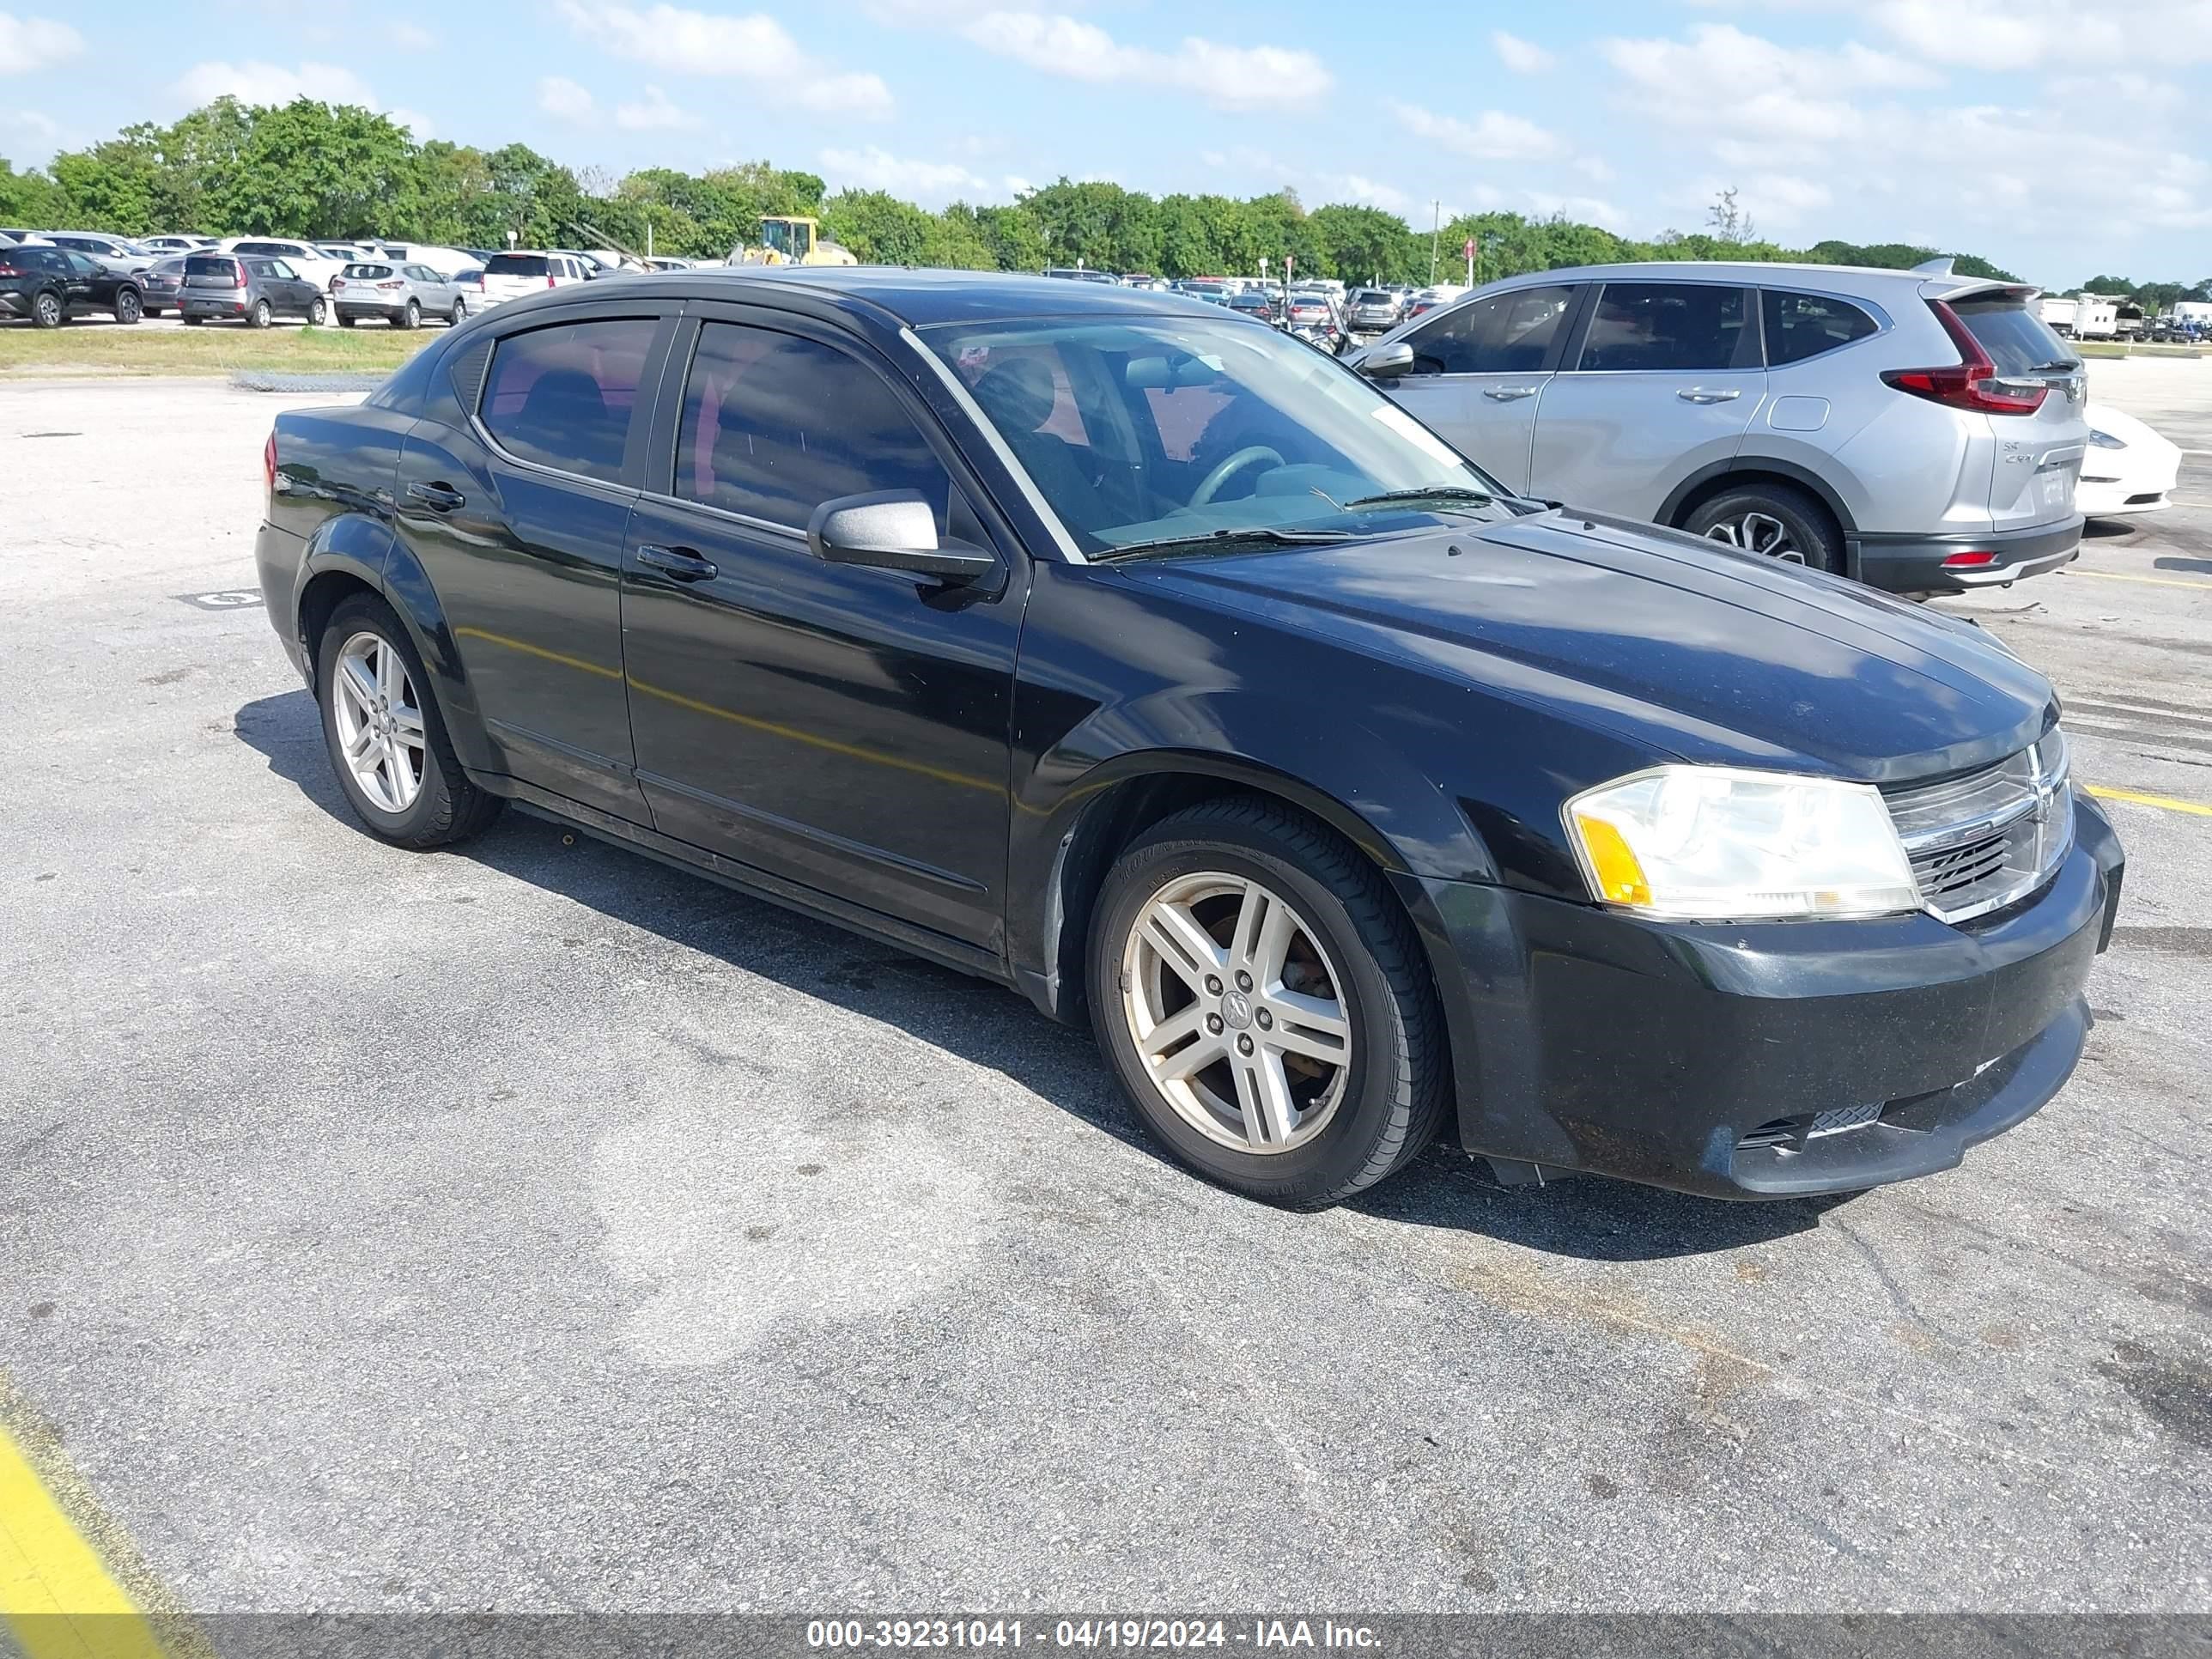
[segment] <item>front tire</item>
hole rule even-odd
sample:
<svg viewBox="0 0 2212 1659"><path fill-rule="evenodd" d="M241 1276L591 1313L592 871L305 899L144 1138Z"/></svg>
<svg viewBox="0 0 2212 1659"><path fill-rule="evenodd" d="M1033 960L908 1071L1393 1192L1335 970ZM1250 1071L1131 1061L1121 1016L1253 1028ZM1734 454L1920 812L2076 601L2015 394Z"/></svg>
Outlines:
<svg viewBox="0 0 2212 1659"><path fill-rule="evenodd" d="M1832 573L1842 571L1841 535L1829 510L1808 492L1789 484L1761 483L1729 488L1702 503L1682 522L1685 531L1747 552Z"/></svg>
<svg viewBox="0 0 2212 1659"><path fill-rule="evenodd" d="M1255 1200L1297 1208L1324 1208L1392 1175L1433 1139L1449 1090L1442 1017L1410 926L1373 866L1334 833L1269 801L1239 798L1206 803L1165 819L1132 844L1109 874L1094 913L1087 978L1093 1024L1101 1048L1145 1122L1180 1162L1210 1180Z"/></svg>
<svg viewBox="0 0 2212 1659"><path fill-rule="evenodd" d="M319 642L316 683L328 756L348 803L371 833L396 845L420 850L451 844L479 833L495 817L503 802L471 782L455 756L419 653L397 614L380 599L361 592L337 606Z"/></svg>

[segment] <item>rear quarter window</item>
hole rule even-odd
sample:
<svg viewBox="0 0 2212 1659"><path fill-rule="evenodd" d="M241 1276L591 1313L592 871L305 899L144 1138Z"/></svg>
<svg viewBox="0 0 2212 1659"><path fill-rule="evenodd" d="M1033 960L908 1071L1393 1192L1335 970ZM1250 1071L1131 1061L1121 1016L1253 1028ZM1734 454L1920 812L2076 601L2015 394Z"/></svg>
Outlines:
<svg viewBox="0 0 2212 1659"><path fill-rule="evenodd" d="M1877 332L1878 325L1868 313L1847 301L1829 296L1767 289L1762 295L1767 362L1778 367L1806 361Z"/></svg>

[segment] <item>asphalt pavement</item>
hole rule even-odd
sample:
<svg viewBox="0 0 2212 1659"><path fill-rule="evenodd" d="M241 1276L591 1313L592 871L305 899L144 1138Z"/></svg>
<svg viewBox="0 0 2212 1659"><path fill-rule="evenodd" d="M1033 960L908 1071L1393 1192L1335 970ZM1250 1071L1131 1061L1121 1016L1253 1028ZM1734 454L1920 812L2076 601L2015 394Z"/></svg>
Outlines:
<svg viewBox="0 0 2212 1659"><path fill-rule="evenodd" d="M1140 1135L1089 1045L1016 998L515 814L459 852L402 854L358 831L330 778L313 710L252 594L262 441L280 398L176 382L0 385L0 1415L138 1594L196 1610L1215 1608L2212 1610L2212 1138L2211 816L2114 801L2131 860L2119 934L2091 982L2099 1023L2077 1079L2052 1106L1943 1176L1838 1202L1727 1206L1591 1179L1504 1192L1442 1150L1356 1207L1285 1215L1213 1191L1166 1163ZM2095 363L2094 387L2192 447L2177 510L2089 543L2077 570L1960 603L2056 678L2073 711L2077 777L2162 801L2212 802L2212 363Z"/></svg>

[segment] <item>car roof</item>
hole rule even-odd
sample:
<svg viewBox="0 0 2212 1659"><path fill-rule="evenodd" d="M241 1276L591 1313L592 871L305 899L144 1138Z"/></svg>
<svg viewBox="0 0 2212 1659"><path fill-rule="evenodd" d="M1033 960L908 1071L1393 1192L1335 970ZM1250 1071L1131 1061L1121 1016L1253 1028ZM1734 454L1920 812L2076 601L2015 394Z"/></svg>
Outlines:
<svg viewBox="0 0 2212 1659"><path fill-rule="evenodd" d="M632 274L623 278L621 295L743 300L746 290L766 284L801 292L848 312L871 311L916 328L946 323L1060 317L1188 314L1213 309L1174 294L1103 283L1073 283L1038 275L937 270L886 266L833 267L757 266Z"/></svg>
<svg viewBox="0 0 2212 1659"><path fill-rule="evenodd" d="M1958 275L1935 275L1926 271L1784 261L1685 261L1639 262L1571 267L1521 274L1486 285L1480 292L1542 283L1603 281L1735 281L1748 285L1784 285L1873 295L1895 291L1899 284L1935 296L1976 289L2025 288L2027 284Z"/></svg>

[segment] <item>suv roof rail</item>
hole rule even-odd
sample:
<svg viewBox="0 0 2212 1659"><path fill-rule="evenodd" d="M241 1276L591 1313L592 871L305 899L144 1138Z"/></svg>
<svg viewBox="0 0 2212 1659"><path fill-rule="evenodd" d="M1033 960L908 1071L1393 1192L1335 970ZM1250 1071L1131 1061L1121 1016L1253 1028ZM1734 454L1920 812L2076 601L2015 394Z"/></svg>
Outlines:
<svg viewBox="0 0 2212 1659"><path fill-rule="evenodd" d="M1944 255L1926 261L1911 268L1911 274L1934 277L1954 276L1954 256Z"/></svg>

